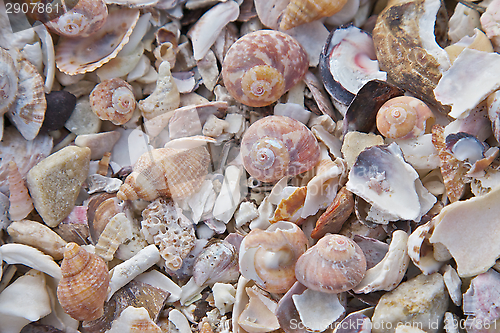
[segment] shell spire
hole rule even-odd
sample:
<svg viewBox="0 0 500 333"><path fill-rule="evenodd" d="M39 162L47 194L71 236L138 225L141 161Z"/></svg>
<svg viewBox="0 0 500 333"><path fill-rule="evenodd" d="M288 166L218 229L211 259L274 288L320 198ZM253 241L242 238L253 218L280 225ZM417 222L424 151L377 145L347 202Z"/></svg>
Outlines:
<svg viewBox="0 0 500 333"><path fill-rule="evenodd" d="M285 9L280 24L280 29L287 30L303 24L317 20L324 17L332 16L341 10L348 1L346 0L292 0Z"/></svg>
<svg viewBox="0 0 500 333"><path fill-rule="evenodd" d="M9 188L10 193L9 200L10 203L9 210L10 219L14 221L22 220L32 211L33 207L33 202L29 194L23 179L18 169L17 165L14 161L10 161L8 165L9 172L8 176Z"/></svg>

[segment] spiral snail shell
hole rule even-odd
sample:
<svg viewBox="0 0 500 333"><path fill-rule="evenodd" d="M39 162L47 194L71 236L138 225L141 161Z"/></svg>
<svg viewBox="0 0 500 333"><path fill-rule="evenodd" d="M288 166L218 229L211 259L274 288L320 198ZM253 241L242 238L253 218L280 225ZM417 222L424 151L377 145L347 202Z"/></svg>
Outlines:
<svg viewBox="0 0 500 333"><path fill-rule="evenodd" d="M136 107L136 102L132 86L122 79L114 78L115 79L106 80L97 85L92 91L90 95L90 104L93 111L101 120L109 120L116 125L122 125L130 120Z"/></svg>
<svg viewBox="0 0 500 333"><path fill-rule="evenodd" d="M292 0L285 9L280 24L280 29L287 30L305 23L308 23L319 19L323 17L328 17L333 15L340 11L348 1L346 0Z"/></svg>
<svg viewBox="0 0 500 333"><path fill-rule="evenodd" d="M57 288L57 297L65 312L73 318L77 320L94 320L102 316L104 312L104 303L107 297L109 283L110 279L108 269L106 264L101 258L94 254L88 252L75 243L67 243L64 254L64 258L61 264L61 270L63 278L60 281Z"/></svg>
<svg viewBox="0 0 500 333"><path fill-rule="evenodd" d="M434 122L435 118L429 107L423 102L416 98L408 96L399 96L389 100L382 105L377 114L376 121L377 128L382 135L388 138L395 139L408 139L416 137L424 132L428 132Z"/></svg>
<svg viewBox="0 0 500 333"><path fill-rule="evenodd" d="M307 54L295 39L284 33L271 30L261 30L245 35L236 41L229 49L223 63L222 72L224 83L230 94L238 101L248 106L259 107L271 104L277 100L304 77L309 65Z"/></svg>
<svg viewBox="0 0 500 333"><path fill-rule="evenodd" d="M360 247L352 240L344 236L337 234L328 234L322 238L312 247L305 252L297 261L295 268L296 277L299 282L311 289L327 293L338 293L349 290L358 285L363 278L366 272L366 259L364 254Z"/></svg>
<svg viewBox="0 0 500 333"><path fill-rule="evenodd" d="M311 131L305 125L294 119L284 116L269 116L259 120L250 126L243 136L241 146L241 151L244 166L248 173L258 180L266 182L272 182L281 178L286 175L293 176L311 169L318 163L320 156L320 147Z"/></svg>

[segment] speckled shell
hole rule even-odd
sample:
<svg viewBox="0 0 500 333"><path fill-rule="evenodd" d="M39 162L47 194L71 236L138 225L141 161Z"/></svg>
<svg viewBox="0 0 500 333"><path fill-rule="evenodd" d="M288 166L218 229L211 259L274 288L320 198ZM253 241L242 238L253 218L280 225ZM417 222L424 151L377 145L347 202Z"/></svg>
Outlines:
<svg viewBox="0 0 500 333"><path fill-rule="evenodd" d="M193 276L195 281L199 286L216 283L217 282L224 283L237 281L239 276L238 261L238 252L232 244L226 241L218 241L216 240L206 245L203 250L196 259L193 269Z"/></svg>
<svg viewBox="0 0 500 333"><path fill-rule="evenodd" d="M280 24L280 28L283 30L287 30L305 23L308 23L324 17L332 16L341 10L347 2L347 0L292 0L285 9Z"/></svg>
<svg viewBox="0 0 500 333"><path fill-rule="evenodd" d="M0 47L0 112L0 116L7 112L14 102L16 98L16 94L18 89L18 73L13 60L9 53L7 51Z"/></svg>
<svg viewBox="0 0 500 333"><path fill-rule="evenodd" d="M278 180L286 175L293 176L311 169L319 162L320 154L320 147L311 131L305 125L294 119L283 116L268 116L252 124L244 134L241 145L241 152L245 169L252 176L260 181L271 182Z"/></svg>
<svg viewBox="0 0 500 333"><path fill-rule="evenodd" d="M8 165L9 171L8 179L9 185L9 204L10 202L9 211L9 216L12 221L17 221L22 219L26 217L33 209L33 201L29 195L26 187L25 182L20 173L18 169L17 165L14 161L10 161Z"/></svg>
<svg viewBox="0 0 500 333"><path fill-rule="evenodd" d="M78 37L87 37L101 28L104 24L108 15L108 12L106 4L103 0L78 0L77 4L70 10L58 17L46 23L46 26L59 35L73 38Z"/></svg>
<svg viewBox="0 0 500 333"><path fill-rule="evenodd" d="M143 154L138 160L134 166L134 171L127 177L116 196L122 200L135 200L139 198L146 200L151 201L161 196L169 196L175 199L180 199L185 198L199 189L205 176L208 172L208 168L210 164L210 156L207 149L203 146L199 146L195 148L183 150L170 148L159 148Z"/></svg>
<svg viewBox="0 0 500 333"><path fill-rule="evenodd" d="M298 259L295 270L296 276L298 281L309 288L318 291L329 293L338 293L349 290L356 286L364 277L366 270L366 259L360 247L350 239L344 236L336 234L329 234L320 239L314 246L309 249Z"/></svg>
<svg viewBox="0 0 500 333"><path fill-rule="evenodd" d="M252 230L243 240L240 247L239 262L241 274L246 278L254 280L256 284L267 291L274 293L283 293L292 287L296 280L295 275L295 268L297 260L307 249L308 243L306 236L298 226L293 223L281 221L274 224L266 230L256 229Z"/></svg>
<svg viewBox="0 0 500 333"><path fill-rule="evenodd" d="M63 277L59 283L57 289L57 297L65 312L73 318L77 320L93 320L98 318L103 315L104 305L107 296L109 283L110 279L106 263L98 256L85 250L75 243L68 243L64 254L64 258L61 264L61 269Z"/></svg>
<svg viewBox="0 0 500 333"><path fill-rule="evenodd" d="M419 99L409 96L399 96L389 100L382 105L377 114L376 122L377 128L382 135L388 138L395 139L407 139L414 138L425 132L429 132L435 120L433 113L428 106Z"/></svg>
<svg viewBox="0 0 500 333"><path fill-rule="evenodd" d="M97 85L90 94L89 99L92 110L101 120L109 120L116 125L122 125L130 120L136 107L136 102L132 86L125 81L119 78L113 78L115 79L106 80Z"/></svg>
<svg viewBox="0 0 500 333"><path fill-rule="evenodd" d="M269 105L276 101L286 92L303 78L309 66L308 57L304 50L294 38L284 33L271 30L260 30L246 35L236 41L227 52L222 68L224 83L230 94L238 101L246 105L257 107Z"/></svg>

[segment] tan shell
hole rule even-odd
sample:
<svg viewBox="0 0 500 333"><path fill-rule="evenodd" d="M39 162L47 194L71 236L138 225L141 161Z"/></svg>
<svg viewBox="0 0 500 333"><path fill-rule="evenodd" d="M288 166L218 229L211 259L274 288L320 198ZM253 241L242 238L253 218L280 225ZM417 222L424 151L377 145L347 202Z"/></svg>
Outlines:
<svg viewBox="0 0 500 333"><path fill-rule="evenodd" d="M257 107L269 105L276 101L286 92L303 78L307 71L309 64L307 54L298 42L290 36L281 32L269 30L261 30L245 35L236 41L227 52L222 68L222 74L226 88L236 100L246 105Z"/></svg>
<svg viewBox="0 0 500 333"><path fill-rule="evenodd" d="M110 12L104 25L96 32L88 37L82 38L71 38L61 37L57 45L56 52L56 66L63 72L70 75L74 75L93 71L117 56L118 52L123 48L128 41L139 18L139 10L133 9L120 8Z"/></svg>
<svg viewBox="0 0 500 333"><path fill-rule="evenodd" d="M304 205L307 193L307 187L303 186L296 189L290 196L286 198L281 200L276 209L272 218L269 222L271 223L275 223L279 221L285 221L298 222L295 219L298 212Z"/></svg>
<svg viewBox="0 0 500 333"><path fill-rule="evenodd" d="M175 199L181 199L186 197L198 190L201 185L203 180L208 173L208 168L210 164L210 156L206 147L202 146L195 147L197 148L183 150L170 148L159 148L143 154L138 160L134 166L134 171L126 178L125 182L120 188L117 197L122 200L135 200L139 198L146 200L151 201L161 196L170 196Z"/></svg>
<svg viewBox="0 0 500 333"><path fill-rule="evenodd" d="M429 133L435 119L434 115L428 106L419 99L409 96L400 96L391 99L384 103L378 111L376 120L377 128L382 135L388 138L395 139L408 139L417 137L425 132Z"/></svg>
<svg viewBox="0 0 500 333"><path fill-rule="evenodd" d="M13 104L15 100L17 95L18 85L18 73L14 62L11 56L7 51L0 47L0 116L7 112Z"/></svg>
<svg viewBox="0 0 500 333"><path fill-rule="evenodd" d="M132 86L125 81L119 78L113 78L115 79L106 80L97 85L90 94L89 99L92 110L101 120L109 120L116 125L123 125L131 119L136 106L136 100L134 95Z"/></svg>
<svg viewBox="0 0 500 333"><path fill-rule="evenodd" d="M59 35L72 38L79 37L87 37L100 29L104 24L108 16L108 12L106 4L103 0L79 0L73 8L55 19L48 22L46 24L50 29Z"/></svg>
<svg viewBox="0 0 500 333"><path fill-rule="evenodd" d="M28 189L26 187L25 182L20 173L18 169L17 165L14 161L10 161L8 165L9 171L8 179L9 185L9 200L10 204L9 209L9 215L11 220L15 221L23 219L33 210L33 202L31 198L28 193Z"/></svg>
<svg viewBox="0 0 500 333"><path fill-rule="evenodd" d="M108 333L162 333L162 330L155 323L151 318L147 310L143 307L138 308L131 306L129 306L121 313L119 317L114 320L112 326L110 330L106 331Z"/></svg>
<svg viewBox="0 0 500 333"><path fill-rule="evenodd" d="M280 29L287 30L303 24L317 20L323 17L328 17L334 15L342 9L348 0L292 0L285 9L280 24Z"/></svg>
<svg viewBox="0 0 500 333"><path fill-rule="evenodd" d="M104 305L107 295L110 278L106 264L101 258L94 254L88 252L75 243L68 243L64 254L64 258L61 264L61 269L63 277L60 281L57 288L57 297L65 312L73 318L77 320L93 320L102 316L104 311Z"/></svg>
<svg viewBox="0 0 500 333"><path fill-rule="evenodd" d="M350 239L344 236L336 234L330 235L323 236L314 246L309 249L298 259L295 270L296 276L298 281L309 288L318 291L329 293L338 293L349 290L356 286L364 277L366 270L366 259L360 247Z"/></svg>
<svg viewBox="0 0 500 333"><path fill-rule="evenodd" d="M240 247L239 262L241 274L245 277L254 280L257 285L266 290L273 293L285 293L295 282L295 267L297 260L306 250L308 243L306 236L298 226L290 222L281 221L274 224L266 230L256 229L252 230L243 240Z"/></svg>
<svg viewBox="0 0 500 333"><path fill-rule="evenodd" d="M281 179L284 175L293 176L311 169L318 163L320 156L320 149L315 137L307 127L295 119L283 116L268 116L252 124L245 133L242 139L241 148L241 153L243 160L244 167L249 174L260 181L271 182Z"/></svg>

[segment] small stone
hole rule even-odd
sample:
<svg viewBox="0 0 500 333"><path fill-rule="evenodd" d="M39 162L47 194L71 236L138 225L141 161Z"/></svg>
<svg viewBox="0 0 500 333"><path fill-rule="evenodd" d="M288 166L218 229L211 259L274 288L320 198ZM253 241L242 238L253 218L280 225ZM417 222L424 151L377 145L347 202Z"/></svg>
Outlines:
<svg viewBox="0 0 500 333"><path fill-rule="evenodd" d="M66 122L65 126L68 130L77 135L98 133L102 122L92 110L90 104L88 97L78 99L72 115Z"/></svg>
<svg viewBox="0 0 500 333"><path fill-rule="evenodd" d="M80 147L86 147L90 148L91 152L91 160L101 159L106 152L111 152L114 146L121 136L121 133L117 131L111 131L109 132L105 132L94 134L86 134L78 135L75 140L75 144Z"/></svg>
<svg viewBox="0 0 500 333"><path fill-rule="evenodd" d="M48 131L52 131L60 129L65 126L66 121L69 119L73 111L74 111L77 99L74 95L66 91L54 91L49 94L46 94L47 107L43 124L41 129Z"/></svg>
<svg viewBox="0 0 500 333"><path fill-rule="evenodd" d="M89 148L81 148L73 146L68 146L49 156L36 165L28 172L27 179L28 188L33 200L35 208L47 225L51 227L56 227L65 217L69 215L74 206L82 185L88 175L91 152Z"/></svg>
<svg viewBox="0 0 500 333"><path fill-rule="evenodd" d="M409 281L402 283L394 290L382 296L374 311L372 319L372 333L394 333L398 324L417 327L428 333L436 333L442 326L443 317L448 305L448 297L442 277L438 272L427 276L422 274Z"/></svg>
<svg viewBox="0 0 500 333"><path fill-rule="evenodd" d="M358 155L365 149L377 145L381 145L385 143L382 136L371 133L365 133L353 131L348 133L344 136L344 139L341 151L350 169L354 164Z"/></svg>

